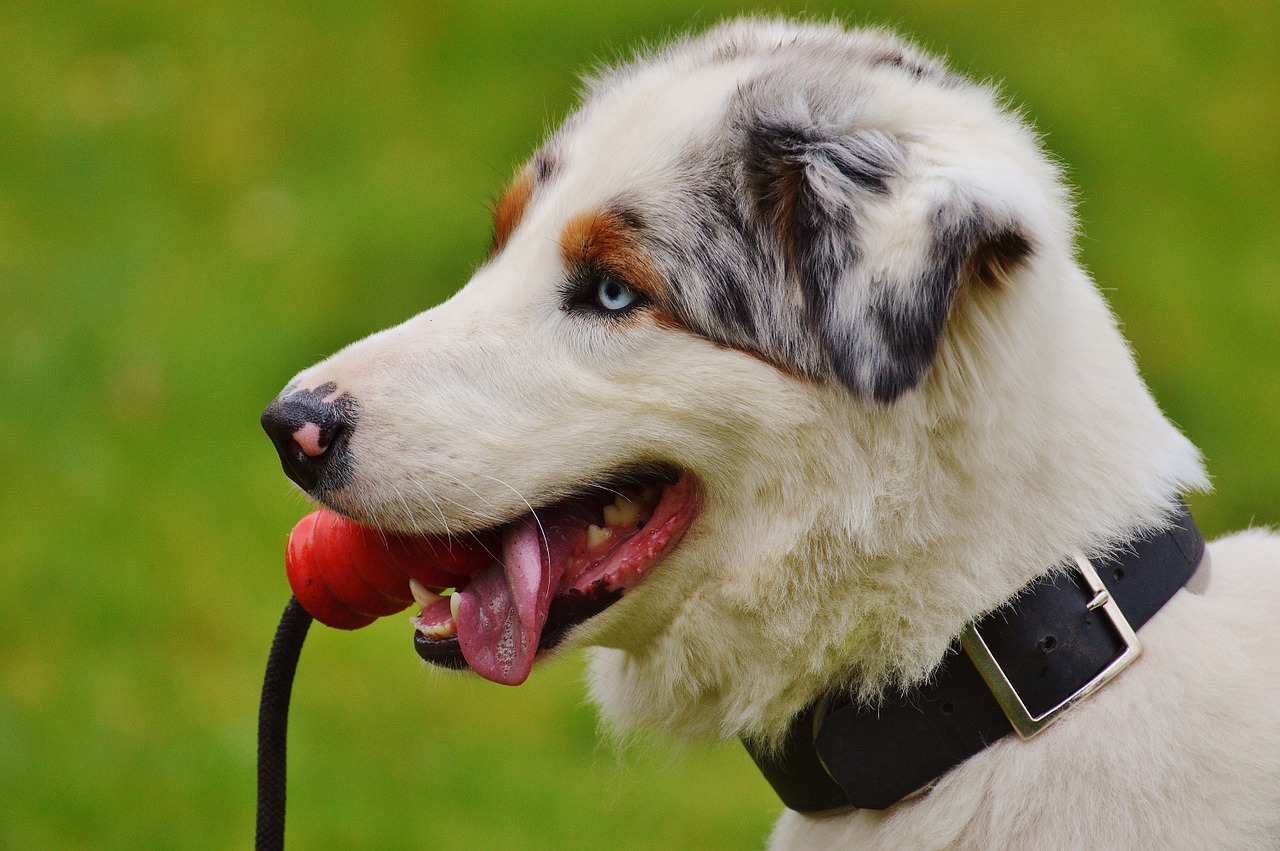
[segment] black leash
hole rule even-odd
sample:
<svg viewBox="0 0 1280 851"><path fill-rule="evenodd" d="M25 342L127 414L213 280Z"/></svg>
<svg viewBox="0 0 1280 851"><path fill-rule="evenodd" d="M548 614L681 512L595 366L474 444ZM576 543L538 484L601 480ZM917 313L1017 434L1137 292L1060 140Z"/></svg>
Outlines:
<svg viewBox="0 0 1280 851"><path fill-rule="evenodd" d="M284 610L272 644L266 666L259 712L258 739L258 792L255 848L259 851L282 851L284 846L287 726L291 689L301 649L313 617L292 596Z"/></svg>

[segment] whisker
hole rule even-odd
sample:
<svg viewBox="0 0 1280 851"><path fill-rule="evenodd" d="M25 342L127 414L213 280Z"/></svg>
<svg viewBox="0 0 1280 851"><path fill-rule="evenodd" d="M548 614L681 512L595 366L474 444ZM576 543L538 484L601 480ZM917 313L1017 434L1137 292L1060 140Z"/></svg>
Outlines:
<svg viewBox="0 0 1280 851"><path fill-rule="evenodd" d="M446 539L452 538L453 536L449 526L447 518L439 502L431 491L425 484L416 479L412 481L417 490L429 499L433 506L435 514L440 520L442 525L444 526Z"/></svg>
<svg viewBox="0 0 1280 851"><path fill-rule="evenodd" d="M539 533L543 543L544 551L547 555L547 569L551 570L549 540L542 523L533 505L515 488L506 482L496 477L486 474L481 474L487 478L500 484L512 491L529 509L530 514L538 525Z"/></svg>

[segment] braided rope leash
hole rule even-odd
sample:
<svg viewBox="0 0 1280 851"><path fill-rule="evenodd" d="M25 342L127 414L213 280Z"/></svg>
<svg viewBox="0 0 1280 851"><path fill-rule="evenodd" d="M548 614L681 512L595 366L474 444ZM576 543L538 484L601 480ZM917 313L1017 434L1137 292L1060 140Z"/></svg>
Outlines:
<svg viewBox="0 0 1280 851"><path fill-rule="evenodd" d="M313 618L295 597L291 597L285 608L273 640L266 667L259 710L257 779L258 787L255 850L260 851L283 851L286 796L286 761L288 713L292 686L301 649Z"/></svg>

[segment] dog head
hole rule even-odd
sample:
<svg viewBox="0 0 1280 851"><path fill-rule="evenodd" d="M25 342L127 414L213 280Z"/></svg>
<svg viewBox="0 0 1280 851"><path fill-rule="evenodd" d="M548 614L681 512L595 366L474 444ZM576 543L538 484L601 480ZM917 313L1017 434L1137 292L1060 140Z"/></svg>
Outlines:
<svg viewBox="0 0 1280 851"><path fill-rule="evenodd" d="M1073 262L1071 213L1059 177L1030 132L987 88L967 83L906 44L884 34L746 20L685 41L590 81L583 104L520 172L496 209L493 253L450 301L347 348L297 376L272 407L287 467L313 498L363 523L402 533L500 533L507 568L470 588L471 667L500 682L511 639L601 645L596 695L620 719L655 719L684 730L769 735L833 676L870 691L926 673L967 618L994 606L1072 547L1085 548L1157 515L1180 483L1199 478L1194 451L1158 416L1096 291ZM532 635L478 624L520 608L520 582L534 582L530 606L551 606Z"/></svg>

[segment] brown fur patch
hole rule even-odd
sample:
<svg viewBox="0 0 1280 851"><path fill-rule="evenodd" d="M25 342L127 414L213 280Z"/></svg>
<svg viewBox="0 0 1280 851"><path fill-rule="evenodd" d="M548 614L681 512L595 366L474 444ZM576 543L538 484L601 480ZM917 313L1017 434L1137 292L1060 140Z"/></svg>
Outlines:
<svg viewBox="0 0 1280 851"><path fill-rule="evenodd" d="M494 206L494 232L491 253L495 254L502 249L520 222L533 192L536 180L533 169L526 169L515 180Z"/></svg>
<svg viewBox="0 0 1280 851"><path fill-rule="evenodd" d="M784 170L774 189L774 207L773 226L783 237L787 259L794 264L796 259L796 245L795 216L800 194L804 189L806 180L802 166L798 164L791 164Z"/></svg>
<svg viewBox="0 0 1280 851"><path fill-rule="evenodd" d="M735 346L711 339L692 331L679 320L664 310L657 308L646 312L646 317L657 326L691 335L704 340L720 350L744 354L786 374L799 381L808 382L818 381L812 376L806 375L799 371L792 365L786 363L781 360L751 349Z"/></svg>
<svg viewBox="0 0 1280 851"><path fill-rule="evenodd" d="M560 241L563 259L570 269L585 267L616 276L644 294L652 303L661 304L665 301L666 289L665 283L640 243L635 226L618 213L609 211L596 211L578 216L568 222L562 232Z"/></svg>
<svg viewBox="0 0 1280 851"><path fill-rule="evenodd" d="M1029 239L1017 230L1005 230L982 242L970 255L961 274L961 285L964 289L977 283L997 288L1005 285L1012 274L1023 265L1032 252L1033 248Z"/></svg>

